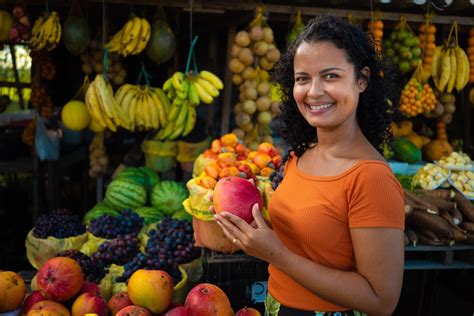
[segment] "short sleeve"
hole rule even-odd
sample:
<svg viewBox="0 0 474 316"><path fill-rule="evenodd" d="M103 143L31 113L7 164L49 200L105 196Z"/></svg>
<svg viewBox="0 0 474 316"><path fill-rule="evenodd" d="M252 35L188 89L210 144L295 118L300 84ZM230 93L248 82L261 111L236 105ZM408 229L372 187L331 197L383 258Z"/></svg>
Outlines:
<svg viewBox="0 0 474 316"><path fill-rule="evenodd" d="M364 227L387 227L404 229L405 220L404 209L404 197L403 190L393 174L389 167L382 163L368 163L362 167L350 185L348 192L348 202L349 206L348 217L349 228Z"/></svg>

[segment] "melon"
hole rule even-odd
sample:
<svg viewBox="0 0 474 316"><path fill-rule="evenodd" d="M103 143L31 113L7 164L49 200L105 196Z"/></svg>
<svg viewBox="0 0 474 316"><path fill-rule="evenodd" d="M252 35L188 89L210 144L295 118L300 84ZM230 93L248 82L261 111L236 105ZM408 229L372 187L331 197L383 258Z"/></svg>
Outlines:
<svg viewBox="0 0 474 316"><path fill-rule="evenodd" d="M112 207L119 210L130 208L134 209L141 207L146 204L147 196L146 190L144 186L130 179L124 178L118 178L111 182L108 187L106 191L105 198L105 202Z"/></svg>
<svg viewBox="0 0 474 316"><path fill-rule="evenodd" d="M166 21L158 19L152 23L151 32L151 36L146 49L147 56L153 61L158 64L163 63L167 61L173 56L175 49L176 45L176 41L175 36L173 32Z"/></svg>
<svg viewBox="0 0 474 316"><path fill-rule="evenodd" d="M88 127L91 119L90 115L84 102L76 100L72 100L65 104L61 112L61 119L65 127L71 130L76 131L80 131Z"/></svg>
<svg viewBox="0 0 474 316"><path fill-rule="evenodd" d="M64 23L63 30L62 39L64 43L66 48L70 53L74 55L78 55L84 51L88 47L90 38L90 33L88 24L85 18L77 16L69 16Z"/></svg>

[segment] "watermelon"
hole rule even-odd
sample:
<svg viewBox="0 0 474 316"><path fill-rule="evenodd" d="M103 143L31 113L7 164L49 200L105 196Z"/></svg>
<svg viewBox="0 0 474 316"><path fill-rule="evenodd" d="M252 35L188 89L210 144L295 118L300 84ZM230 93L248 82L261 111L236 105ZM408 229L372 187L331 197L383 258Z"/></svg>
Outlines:
<svg viewBox="0 0 474 316"><path fill-rule="evenodd" d="M149 194L151 194L152 191L155 185L160 182L159 176L158 175L155 171L147 167L143 166L144 167L140 167L140 169L143 173L145 176L145 185Z"/></svg>
<svg viewBox="0 0 474 316"><path fill-rule="evenodd" d="M83 219L83 223L87 225L94 219L100 217L100 216L105 214L113 216L118 216L119 212L113 208L108 205L107 203L103 202L99 202L85 214Z"/></svg>
<svg viewBox="0 0 474 316"><path fill-rule="evenodd" d="M135 209L135 211L138 215L144 219L144 224L146 225L159 222L165 215L161 213L158 209L151 207L144 206L139 208Z"/></svg>
<svg viewBox="0 0 474 316"><path fill-rule="evenodd" d="M178 211L183 210L183 202L188 196L188 192L184 184L177 182L169 180L165 180L157 184L153 189L151 199L151 203L154 208L156 208L166 215L171 215Z"/></svg>
<svg viewBox="0 0 474 316"><path fill-rule="evenodd" d="M125 178L130 179L142 185L146 188L148 194L150 194L154 186L159 182L159 178L156 172L146 167L128 167L123 170L118 174L117 178Z"/></svg>
<svg viewBox="0 0 474 316"><path fill-rule="evenodd" d="M127 208L131 208L133 209L141 207L145 204L147 199L147 195L145 187L131 179L119 177L111 182L108 187L106 191L105 198L106 203L112 207L116 209L121 210Z"/></svg>

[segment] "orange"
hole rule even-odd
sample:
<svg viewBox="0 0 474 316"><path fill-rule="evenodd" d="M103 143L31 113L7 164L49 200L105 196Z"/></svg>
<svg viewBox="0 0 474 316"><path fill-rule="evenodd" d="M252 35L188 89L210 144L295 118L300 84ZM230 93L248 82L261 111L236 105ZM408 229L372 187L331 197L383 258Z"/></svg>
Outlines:
<svg viewBox="0 0 474 316"><path fill-rule="evenodd" d="M381 39L383 36L383 31L379 29L374 29L374 38Z"/></svg>
<svg viewBox="0 0 474 316"><path fill-rule="evenodd" d="M473 36L469 37L469 38L468 42L469 46L474 46L474 36Z"/></svg>
<svg viewBox="0 0 474 316"><path fill-rule="evenodd" d="M429 26L427 30L427 32L431 34L435 34L436 32L436 27L432 24L430 25Z"/></svg>
<svg viewBox="0 0 474 316"><path fill-rule="evenodd" d="M374 23L374 28L380 30L382 30L384 25L383 26L383 22L380 20L376 20Z"/></svg>

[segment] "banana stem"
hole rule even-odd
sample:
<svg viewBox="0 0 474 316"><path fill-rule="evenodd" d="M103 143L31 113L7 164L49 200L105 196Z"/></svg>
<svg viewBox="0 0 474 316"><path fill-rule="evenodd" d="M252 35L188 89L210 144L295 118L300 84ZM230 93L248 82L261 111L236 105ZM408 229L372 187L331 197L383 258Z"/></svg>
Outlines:
<svg viewBox="0 0 474 316"><path fill-rule="evenodd" d="M448 34L447 45L445 46L449 46L449 45L451 41L453 31L456 29L457 23L455 20L452 24L449 35ZM457 35L456 38L457 40Z"/></svg>

